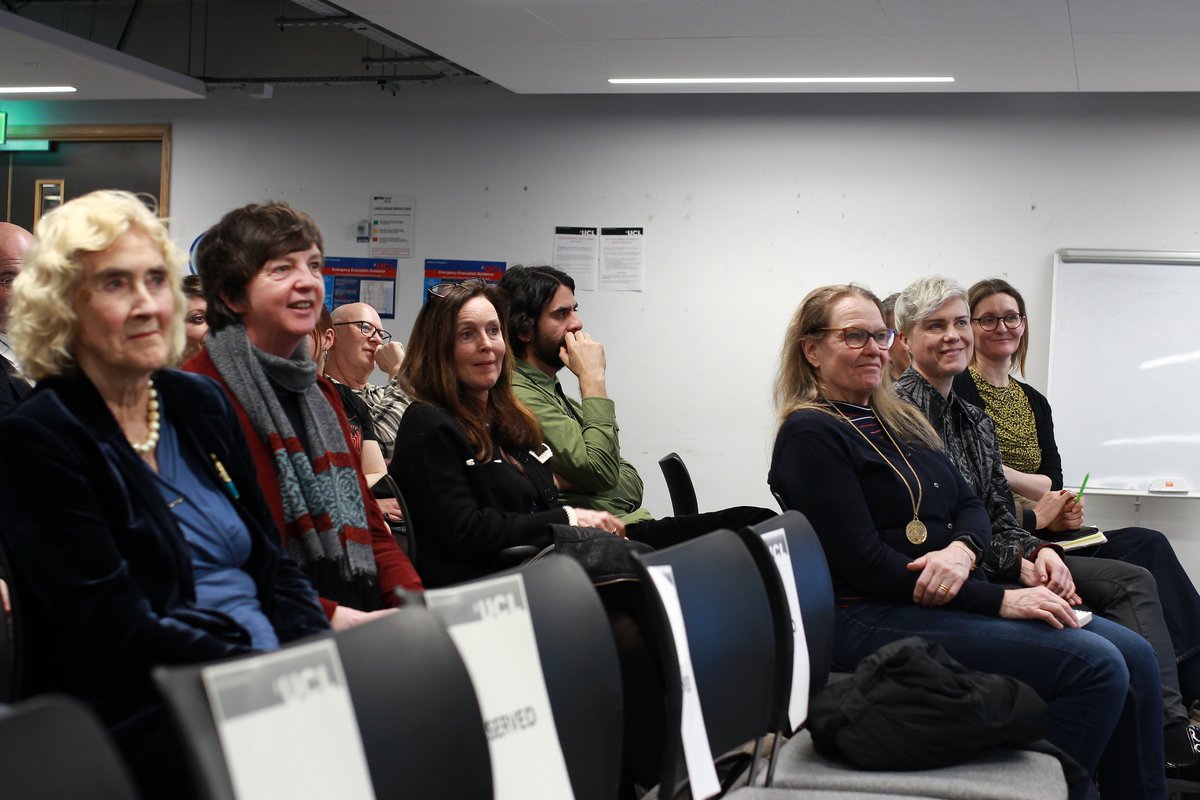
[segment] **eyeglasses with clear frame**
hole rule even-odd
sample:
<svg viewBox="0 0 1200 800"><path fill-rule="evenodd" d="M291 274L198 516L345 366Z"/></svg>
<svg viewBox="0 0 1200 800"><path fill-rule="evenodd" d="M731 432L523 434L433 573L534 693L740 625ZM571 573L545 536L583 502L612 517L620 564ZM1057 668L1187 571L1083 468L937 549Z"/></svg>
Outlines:
<svg viewBox="0 0 1200 800"><path fill-rule="evenodd" d="M844 328L820 328L813 331L814 333L821 332L841 332L843 336L843 341L849 349L862 349L866 344L868 340L873 340L881 351L889 349L894 341L896 334L896 330L888 329L874 332L870 332L856 327L848 327Z"/></svg>
<svg viewBox="0 0 1200 800"><path fill-rule="evenodd" d="M438 298L444 298L454 290L460 287L471 290L486 286L486 282L482 279L478 278L472 278L457 282L444 282L429 287L428 291L431 296Z"/></svg>
<svg viewBox="0 0 1200 800"><path fill-rule="evenodd" d="M351 325L355 325L358 329L364 338L370 338L375 335L379 336L381 340L381 344L385 345L392 339L392 335L388 332L375 326L371 323L366 321L348 321L334 323L334 326Z"/></svg>
<svg viewBox="0 0 1200 800"><path fill-rule="evenodd" d="M1003 322L1004 326L1009 330L1014 330L1020 327L1024 322L1026 318L1024 314L1010 313L1002 316L987 315L972 319L982 330L990 332L996 330L999 323Z"/></svg>

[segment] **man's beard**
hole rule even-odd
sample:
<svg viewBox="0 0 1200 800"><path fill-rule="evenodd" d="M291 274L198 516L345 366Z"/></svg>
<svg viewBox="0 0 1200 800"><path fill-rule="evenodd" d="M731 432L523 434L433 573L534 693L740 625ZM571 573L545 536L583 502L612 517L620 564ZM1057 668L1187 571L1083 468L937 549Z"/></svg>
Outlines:
<svg viewBox="0 0 1200 800"><path fill-rule="evenodd" d="M560 349L565 347L565 340L555 341L539 333L531 344L535 357L542 363L552 368L556 371L561 369L564 365L560 357Z"/></svg>

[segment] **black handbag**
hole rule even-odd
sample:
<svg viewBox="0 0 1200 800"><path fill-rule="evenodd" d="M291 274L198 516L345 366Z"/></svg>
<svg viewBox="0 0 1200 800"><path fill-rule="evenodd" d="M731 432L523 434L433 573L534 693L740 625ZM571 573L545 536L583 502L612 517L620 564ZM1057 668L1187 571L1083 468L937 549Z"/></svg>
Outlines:
<svg viewBox="0 0 1200 800"><path fill-rule="evenodd" d="M555 542L532 557L530 561L537 560L556 553L573 559L581 564L595 586L602 586L619 582L639 580L632 553L652 552L654 548L644 543L629 540L597 528L553 524L549 528Z"/></svg>

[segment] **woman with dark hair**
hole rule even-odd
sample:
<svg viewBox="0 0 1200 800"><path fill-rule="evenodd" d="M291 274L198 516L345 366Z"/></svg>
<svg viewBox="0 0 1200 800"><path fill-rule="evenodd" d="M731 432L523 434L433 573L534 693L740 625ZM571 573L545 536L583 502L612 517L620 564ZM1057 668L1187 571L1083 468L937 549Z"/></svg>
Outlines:
<svg viewBox="0 0 1200 800"><path fill-rule="evenodd" d="M186 361L198 353L203 346L204 340L208 333L206 314L207 306L200 277L194 273L183 277L182 288L186 304L186 308L184 320L185 326L186 344L180 361Z"/></svg>
<svg viewBox="0 0 1200 800"><path fill-rule="evenodd" d="M401 419L397 440L397 454L389 468L407 502L423 581L431 588L473 579L512 565L501 560L503 549L524 544L542 548L553 543L549 526L556 523L593 527L624 537L624 523L608 512L560 505L538 419L516 399L512 387L513 356L508 346L506 308L499 290L474 281L436 286L415 321L399 376L400 385L416 399ZM656 779L663 720L663 690L658 678L659 668L640 634L646 617L639 589L623 582L600 588L617 643L625 692L625 758L622 797L633 797L632 779L648 783Z"/></svg>
<svg viewBox="0 0 1200 800"><path fill-rule="evenodd" d="M398 604L394 589L419 589L421 584L406 556L399 550L377 504L371 500L336 389L318 375L306 341L317 322L324 298L322 238L311 218L283 203L274 202L232 210L205 234L196 255L208 302L210 333L204 350L184 367L219 380L233 401L286 550L312 579L335 629L362 623Z"/></svg>
<svg viewBox="0 0 1200 800"><path fill-rule="evenodd" d="M254 466L226 395L211 380L172 369L184 344L183 308L178 272L185 260L162 222L131 194L102 190L77 198L42 217L16 286L10 332L25 373L39 382L34 393L0 423L0 501L5 511L4 545L10 555L25 637L25 693L68 692L90 703L111 731L147 797L185 796L186 768L150 676L155 666L203 662L264 649L329 628L310 583L281 552L269 509L257 485Z"/></svg>
<svg viewBox="0 0 1200 800"><path fill-rule="evenodd" d="M915 635L940 643L967 668L1008 674L1029 684L1047 701L1046 736L1100 779L1102 797L1126 800L1166 796L1162 769L1161 696L1153 650L1141 637L1100 617L1081 629L1067 602L1046 587L1012 588L988 582L981 569L991 542L991 523L980 499L941 449L938 437L920 411L901 402L883 380L895 332L885 327L879 300L862 286L842 285L814 289L799 305L786 335L774 392L780 420L768 482L787 506L807 515L827 555L837 597L833 666L848 671L885 643ZM1093 789L1085 779L1070 787L1071 798L1087 797Z"/></svg>
<svg viewBox="0 0 1200 800"><path fill-rule="evenodd" d="M1025 528L1032 530L1045 527L1033 509L1046 492L1060 492L1063 488L1062 463L1055 439L1051 406L1043 394L1014 376L1024 372L1029 343L1025 300L1018 290L1002 278L990 278L976 283L966 292L976 347L969 368L954 378L953 391L961 399L982 409L994 424L1005 476L1020 506L1018 517ZM1187 707L1200 698L1200 596L1165 535L1155 530L1135 527L1105 531L1108 542L1072 554L1120 561L1146 568L1154 576L1170 642L1163 636L1149 638L1168 662L1173 651L1175 670L1168 669L1163 679L1166 691L1167 755L1171 765L1194 765L1200 757L1200 729L1190 726Z"/></svg>
<svg viewBox="0 0 1200 800"><path fill-rule="evenodd" d="M400 384L418 400L404 413L397 437L397 452L403 454L389 468L407 502L417 538L422 579L430 588L476 578L504 567L497 559L505 548L520 545L547 546L551 540L548 524L557 523L597 527L623 536L624 526L609 513L560 506L538 420L514 398L511 381L513 357L507 346L504 304L497 289L475 282L438 286L417 317L399 375Z"/></svg>

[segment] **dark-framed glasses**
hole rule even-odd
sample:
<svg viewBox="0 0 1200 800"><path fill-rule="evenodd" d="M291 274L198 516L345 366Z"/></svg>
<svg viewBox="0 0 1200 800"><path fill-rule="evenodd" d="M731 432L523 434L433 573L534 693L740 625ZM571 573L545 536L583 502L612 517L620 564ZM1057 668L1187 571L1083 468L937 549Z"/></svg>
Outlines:
<svg viewBox="0 0 1200 800"><path fill-rule="evenodd" d="M428 291L431 296L439 298L443 298L459 287L472 290L486 286L485 280L478 278L471 278L460 282L444 282L429 287Z"/></svg>
<svg viewBox="0 0 1200 800"><path fill-rule="evenodd" d="M873 332L855 327L848 327L844 328L820 328L813 332L841 332L843 336L843 341L849 349L859 349L864 348L868 340L873 340L881 350L888 350L895 339L896 331L889 329Z"/></svg>
<svg viewBox="0 0 1200 800"><path fill-rule="evenodd" d="M1001 321L1008 330L1015 330L1023 324L1026 318L1024 314L1010 313L1002 316L986 315L971 319L984 331L994 331L997 327Z"/></svg>
<svg viewBox="0 0 1200 800"><path fill-rule="evenodd" d="M334 326L349 325L357 326L357 328L364 338L370 338L375 335L379 336L382 344L386 345L392 338L392 335L388 332L375 326L371 323L366 321L348 321L334 323Z"/></svg>

